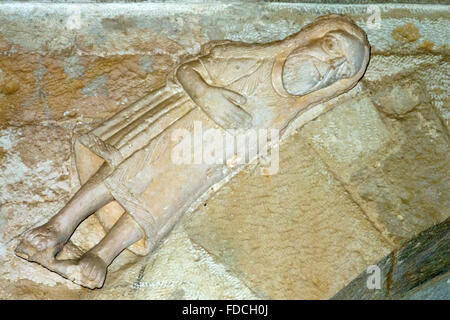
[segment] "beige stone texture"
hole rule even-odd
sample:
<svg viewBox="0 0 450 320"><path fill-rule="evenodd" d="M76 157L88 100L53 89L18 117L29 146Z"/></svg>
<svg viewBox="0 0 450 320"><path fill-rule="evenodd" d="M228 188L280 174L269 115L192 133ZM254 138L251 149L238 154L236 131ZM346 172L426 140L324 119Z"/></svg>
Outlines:
<svg viewBox="0 0 450 320"><path fill-rule="evenodd" d="M130 299L235 298L239 299L280 298L330 298L367 267L421 231L449 217L448 151L449 133L449 75L448 12L440 5L382 4L380 28L368 26L367 6L288 3L260 3L234 4L217 2L192 4L170 3L54 5L22 2L0 4L0 299ZM80 187L71 150L74 139L148 92L165 84L166 73L185 56L197 53L201 45L209 41L227 39L249 42L265 42L283 39L317 17L330 12L347 14L367 32L372 48L371 62L362 82L348 93L319 106L329 111L299 129L289 128L293 134L283 142L280 151L280 173L262 177L257 166L250 167L235 177L197 210L190 211L149 257L138 257L125 250L112 265L104 288L94 291L84 289L39 266L16 257L13 251L24 231L48 221ZM103 232L97 221L90 218L83 222L71 240L85 251L99 241ZM73 23L77 10L81 12L80 24Z"/></svg>
<svg viewBox="0 0 450 320"><path fill-rule="evenodd" d="M366 83L370 97L362 94L356 99L347 101L315 121L308 123L301 132L310 145L327 164L329 169L342 181L346 189L360 206L378 229L393 243L399 244L409 239L413 235L448 218L449 197L448 166L448 131L442 124L431 103L431 99L423 89L423 83L414 75L409 73L405 76L385 77L383 81Z"/></svg>
<svg viewBox="0 0 450 320"><path fill-rule="evenodd" d="M242 277L245 283L263 298L280 299L323 299L331 297L336 290L352 279L354 275L389 252L392 247L388 243L376 229L336 178L327 170L326 166L299 134L294 134L280 148L280 171L275 176L262 176L258 167L237 176L194 214L185 218L186 230L195 243L199 244Z"/></svg>

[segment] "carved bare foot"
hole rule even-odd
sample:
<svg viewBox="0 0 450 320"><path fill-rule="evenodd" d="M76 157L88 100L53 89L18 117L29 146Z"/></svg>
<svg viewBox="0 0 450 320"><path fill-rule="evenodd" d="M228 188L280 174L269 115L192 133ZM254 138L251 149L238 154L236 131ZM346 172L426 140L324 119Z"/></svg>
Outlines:
<svg viewBox="0 0 450 320"><path fill-rule="evenodd" d="M55 248L60 244L66 242L68 236L63 232L62 228L58 227L57 224L48 222L48 223L34 229L26 235L25 239L33 245L40 251L44 250L48 248Z"/></svg>
<svg viewBox="0 0 450 320"><path fill-rule="evenodd" d="M101 288L103 285L106 277L107 265L101 258L96 255L92 253L86 253L71 267L67 268L67 272L65 276L77 284L92 289Z"/></svg>
<svg viewBox="0 0 450 320"><path fill-rule="evenodd" d="M25 235L22 241L16 249L16 254L21 257L32 261L41 262L44 255L46 260L52 259L63 246L68 239L70 235L66 232L56 223L50 221L45 224L32 230Z"/></svg>

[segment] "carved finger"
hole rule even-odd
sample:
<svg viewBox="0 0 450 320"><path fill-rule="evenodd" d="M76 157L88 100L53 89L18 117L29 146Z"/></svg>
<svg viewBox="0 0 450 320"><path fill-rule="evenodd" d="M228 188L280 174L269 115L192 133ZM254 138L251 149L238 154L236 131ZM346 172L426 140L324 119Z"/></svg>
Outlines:
<svg viewBox="0 0 450 320"><path fill-rule="evenodd" d="M215 120L219 126L225 129L227 128L226 123L223 119L219 118L215 118L217 119Z"/></svg>
<svg viewBox="0 0 450 320"><path fill-rule="evenodd" d="M245 114L244 114L239 111L236 112L233 112L231 116L232 116L234 126L232 127L235 129L241 129L245 122Z"/></svg>
<svg viewBox="0 0 450 320"><path fill-rule="evenodd" d="M239 127L245 122L245 116L244 116L238 112L233 113L232 115L234 122L234 123L238 124L240 124L236 126Z"/></svg>
<svg viewBox="0 0 450 320"><path fill-rule="evenodd" d="M100 273L97 268L96 269L94 265L91 269L90 273L89 274L89 279L93 281L97 278L99 273Z"/></svg>
<svg viewBox="0 0 450 320"><path fill-rule="evenodd" d="M89 277L89 275L91 271L92 267L89 263L83 262L82 261L81 269L82 269L81 271L84 276Z"/></svg>
<svg viewBox="0 0 450 320"><path fill-rule="evenodd" d="M99 288L101 288L103 285L105 278L103 272L99 272L96 279L95 280L96 286Z"/></svg>
<svg viewBox="0 0 450 320"><path fill-rule="evenodd" d="M222 93L224 97L234 104L238 105L242 105L245 104L247 99L242 95L233 91L225 89L223 89Z"/></svg>
<svg viewBox="0 0 450 320"><path fill-rule="evenodd" d="M238 112L235 114L238 116L241 127L245 127L246 128L250 125L252 120L252 116L244 110L241 108L239 108Z"/></svg>
<svg viewBox="0 0 450 320"><path fill-rule="evenodd" d="M251 116L249 117L245 117L242 122L243 123L242 127L245 129L249 129L251 127L252 123L252 118Z"/></svg>
<svg viewBox="0 0 450 320"><path fill-rule="evenodd" d="M242 122L243 121L244 121L251 117L246 111L241 108L239 108L236 113L236 114Z"/></svg>
<svg viewBox="0 0 450 320"><path fill-rule="evenodd" d="M226 113L225 114L225 119L224 119L226 124L226 128L235 128L235 120L233 118L233 114L228 112Z"/></svg>

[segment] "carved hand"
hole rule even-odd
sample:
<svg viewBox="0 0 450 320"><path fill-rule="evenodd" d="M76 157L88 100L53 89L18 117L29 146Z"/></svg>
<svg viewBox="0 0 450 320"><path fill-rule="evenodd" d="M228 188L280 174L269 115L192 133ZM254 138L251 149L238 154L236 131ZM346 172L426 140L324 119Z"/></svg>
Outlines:
<svg viewBox="0 0 450 320"><path fill-rule="evenodd" d="M250 127L252 119L251 115L240 106L246 103L246 98L238 93L222 88L210 86L205 92L205 94L199 98L197 102L204 111L217 123L224 129L246 129Z"/></svg>
<svg viewBox="0 0 450 320"><path fill-rule="evenodd" d="M183 86L186 91L190 96L202 109L209 117L224 129L245 129L251 127L252 116L241 107L246 101L245 97L233 91L223 88L212 86L206 83L191 65L187 64L180 67L177 72L177 78Z"/></svg>

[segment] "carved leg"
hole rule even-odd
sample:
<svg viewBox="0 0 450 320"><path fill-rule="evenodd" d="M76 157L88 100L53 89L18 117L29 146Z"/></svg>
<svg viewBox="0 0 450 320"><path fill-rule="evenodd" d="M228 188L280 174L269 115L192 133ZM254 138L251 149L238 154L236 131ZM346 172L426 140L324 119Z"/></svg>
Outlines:
<svg viewBox="0 0 450 320"><path fill-rule="evenodd" d="M31 261L38 262L42 264L53 260L56 254L59 252L81 222L87 217L99 209L113 200L113 198L108 189L103 182L104 178L111 172L110 166L104 165L97 172L93 177L86 182L63 208L45 224L32 230L26 234L23 240L16 250L17 255Z"/></svg>
<svg viewBox="0 0 450 320"><path fill-rule="evenodd" d="M102 287L106 276L107 268L118 255L125 249L137 241L141 239L144 235L142 230L139 226L129 214L125 213L116 223L113 227L97 245L89 251L84 254L79 260L55 261L55 271L67 278L80 285L93 289Z"/></svg>

